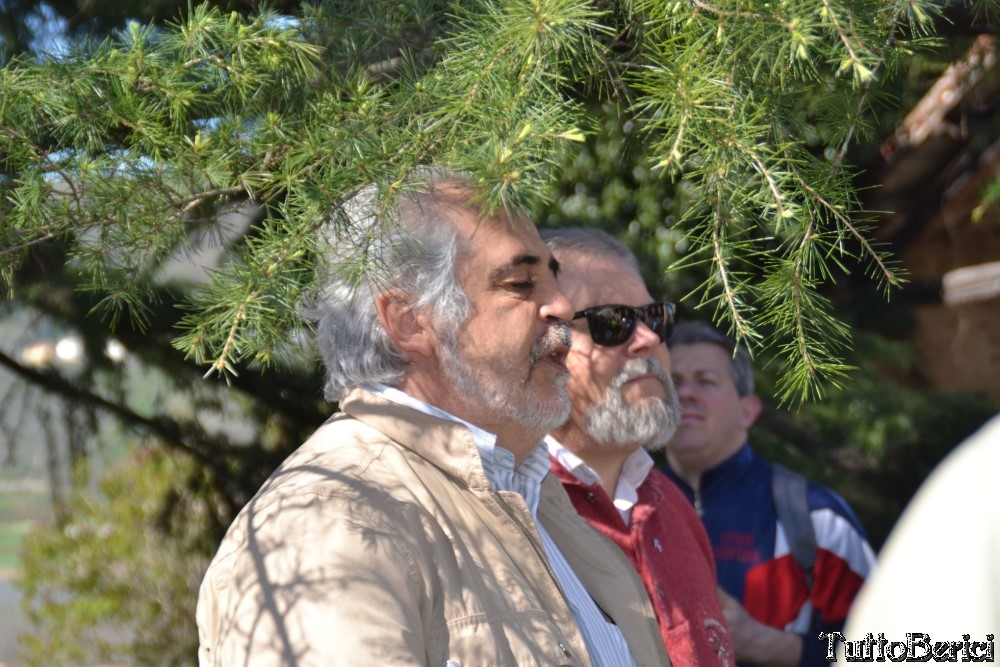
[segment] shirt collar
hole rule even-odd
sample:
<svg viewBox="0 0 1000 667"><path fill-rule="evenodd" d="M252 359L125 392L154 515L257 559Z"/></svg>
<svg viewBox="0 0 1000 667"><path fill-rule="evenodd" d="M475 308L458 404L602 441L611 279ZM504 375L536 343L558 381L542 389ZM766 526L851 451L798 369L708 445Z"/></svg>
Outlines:
<svg viewBox="0 0 1000 667"><path fill-rule="evenodd" d="M411 408L420 412L465 426L472 436L481 459L484 473L495 491L515 491L524 497L534 516L537 508L540 486L550 466L545 445L541 441L515 469L515 455L505 448L497 446L495 435L448 412L393 387L379 384L368 384L364 388L381 397Z"/></svg>
<svg viewBox="0 0 1000 667"><path fill-rule="evenodd" d="M654 465L654 461L645 449L639 447L624 462L619 480L612 499L616 507L623 512L628 512L638 501L638 489L645 481ZM588 485L603 485L600 475L578 456L551 436L547 436L544 441L550 455L569 471L582 483Z"/></svg>
<svg viewBox="0 0 1000 667"><path fill-rule="evenodd" d="M402 391L396 388L380 384L368 384L363 387L376 395L411 408L426 414L461 424L468 428L479 448L481 442L491 448L495 446L496 439L495 435L450 413Z"/></svg>

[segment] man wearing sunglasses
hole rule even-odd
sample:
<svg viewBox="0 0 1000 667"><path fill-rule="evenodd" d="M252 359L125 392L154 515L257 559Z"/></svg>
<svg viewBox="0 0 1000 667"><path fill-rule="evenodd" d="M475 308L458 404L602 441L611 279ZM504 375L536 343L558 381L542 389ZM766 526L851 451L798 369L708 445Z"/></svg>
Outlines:
<svg viewBox="0 0 1000 667"><path fill-rule="evenodd" d="M233 522L202 583L197 609L201 666L423 666L429 667L559 665L574 667L658 667L670 665L647 593L624 554L579 518L558 481L551 476L544 434L564 421L570 407L565 387L571 306L556 282L559 266L526 214L512 207L487 215L476 205L483 193L468 176L428 170L399 185L399 200L388 210L374 188L365 188L338 212L339 229L354 229L353 239L341 232L320 250L319 288L305 314L312 323L327 372L325 394L341 409L279 467ZM359 279L355 268L364 261L372 269Z"/></svg>
<svg viewBox="0 0 1000 667"><path fill-rule="evenodd" d="M648 451L662 448L673 434L681 412L669 373L670 359L665 343L673 321L674 305L653 299L642 280L635 258L625 246L603 231L577 228L546 230L541 233L561 266L560 285L574 307L571 349L565 361L570 375L567 387L572 403L569 419L547 437L553 472L562 482L579 514L621 547L643 579L656 612L665 645L676 665L733 666L733 649L716 593L716 579L710 544L701 523L686 500L661 472L655 469Z"/></svg>

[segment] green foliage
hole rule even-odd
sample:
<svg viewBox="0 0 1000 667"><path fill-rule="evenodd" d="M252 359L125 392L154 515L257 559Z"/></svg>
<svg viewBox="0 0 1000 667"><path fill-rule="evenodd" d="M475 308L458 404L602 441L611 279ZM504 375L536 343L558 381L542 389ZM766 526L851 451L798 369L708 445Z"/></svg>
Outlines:
<svg viewBox="0 0 1000 667"><path fill-rule="evenodd" d="M79 38L97 34L105 34L122 27L128 20L161 24L166 20L172 19L191 4L188 0L116 0L112 2L81 2L77 0L5 0L0 6L0 58L35 50L43 54L52 49L58 50L58 40L64 36ZM249 4L230 0L209 0L208 3L229 11L241 7L246 10ZM270 0L269 6L277 10L298 7L298 0Z"/></svg>
<svg viewBox="0 0 1000 667"><path fill-rule="evenodd" d="M198 546L208 525L207 502L190 497L178 498L176 493L196 471L190 460L162 449L149 447L135 451L121 466L107 474L96 490L79 492L72 500L72 511L66 523L41 524L24 538L18 584L24 591L23 607L35 630L22 640L25 665L119 664L160 666L197 664L197 637L194 621L194 601L207 558Z"/></svg>
<svg viewBox="0 0 1000 667"><path fill-rule="evenodd" d="M10 572L17 564L21 540L37 521L51 517L51 512L46 495L38 489L26 488L16 486L12 489L6 488L0 491L0 572Z"/></svg>
<svg viewBox="0 0 1000 667"><path fill-rule="evenodd" d="M636 227L617 219L618 231L673 246L681 265L697 267L700 286L684 293L748 341L781 341L784 402L815 397L847 372L841 356L850 339L821 291L850 265L860 265L885 292L900 283L900 275L864 227L846 158L849 149L872 132L906 56L930 47L944 3L927 0L847 0L771 2L639 0L596 4L585 0L393 1L328 0L307 8L298 22L268 11L247 18L198 5L184 18L158 29L135 26L104 42L79 47L60 60L15 59L0 78L0 160L7 226L0 233L0 282L14 295L24 260L51 247L63 248L80 287L98 294L98 312L113 323L123 316L145 325L154 294L152 268L218 227L218 212L236 203L255 206L259 221L231 245L225 270L197 292L184 294L176 346L196 362L231 378L244 364L278 365L294 345L293 305L312 279L315 232L338 200L369 181L382 183L390 200L401 177L423 162L472 171L487 189L487 208L520 204L536 209L556 208L557 186L591 139L599 143L610 112L630 135L617 172L635 171L628 188L669 193L670 212L639 191Z"/></svg>
<svg viewBox="0 0 1000 667"><path fill-rule="evenodd" d="M971 216L974 223L981 223L990 211L996 220L1000 220L998 213L1000 209L1000 178L997 178L986 185L983 190L982 197L982 202L973 210Z"/></svg>
<svg viewBox="0 0 1000 667"><path fill-rule="evenodd" d="M675 212L687 208L684 183L677 184L657 176L641 159L641 145L637 136L636 123L623 115L623 111L615 105L607 104L592 112L599 120L598 131L588 138L582 149L568 156L558 180L553 184L551 200L538 204L533 216L542 227L581 226L599 227L620 238L635 252L651 292L676 301L697 286L702 278L689 272L669 269L684 254L685 240L683 230L678 227Z"/></svg>

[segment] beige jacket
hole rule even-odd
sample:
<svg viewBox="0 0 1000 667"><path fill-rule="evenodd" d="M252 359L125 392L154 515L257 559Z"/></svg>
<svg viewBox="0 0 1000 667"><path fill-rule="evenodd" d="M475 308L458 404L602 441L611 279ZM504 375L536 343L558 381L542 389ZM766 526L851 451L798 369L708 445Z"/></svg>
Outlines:
<svg viewBox="0 0 1000 667"><path fill-rule="evenodd" d="M231 526L202 583L197 610L201 666L363 666L420 665L448 667L591 665L586 648L548 563L526 504L518 494L491 491L471 435L462 426L428 416L357 389L341 402L342 413L329 420L272 475ZM651 605L641 581L622 551L579 518L558 481L549 476L543 485L538 515L600 607L621 627L639 667L669 665Z"/></svg>

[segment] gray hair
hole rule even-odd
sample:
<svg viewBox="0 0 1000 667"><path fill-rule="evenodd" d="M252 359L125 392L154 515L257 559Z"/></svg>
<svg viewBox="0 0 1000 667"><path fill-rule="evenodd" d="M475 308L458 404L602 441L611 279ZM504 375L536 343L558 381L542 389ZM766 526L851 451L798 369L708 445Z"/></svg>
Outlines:
<svg viewBox="0 0 1000 667"><path fill-rule="evenodd" d="M594 228L571 227L539 230L542 237L554 255L562 252L574 252L589 255L608 256L623 260L638 273L640 270L634 254L620 241L605 231Z"/></svg>
<svg viewBox="0 0 1000 667"><path fill-rule="evenodd" d="M314 325L316 343L326 369L325 396L330 401L338 402L347 389L368 384L398 385L404 376L408 360L394 345L377 316L375 298L378 293L398 291L413 309L429 311L439 336L452 337L471 312L471 303L455 277L455 260L463 249L451 219L457 206L468 205L479 190L468 176L440 169L419 168L399 188L393 201L375 185L367 186L340 206L328 229L316 289L299 310L303 317Z"/></svg>
<svg viewBox="0 0 1000 667"><path fill-rule="evenodd" d="M754 391L754 375L752 363L745 349L732 338L716 328L704 322L696 321L683 321L674 326L672 333L668 341L668 347L672 348L678 345L705 343L713 344L722 348L731 359L730 369L734 384L740 397L750 396Z"/></svg>

